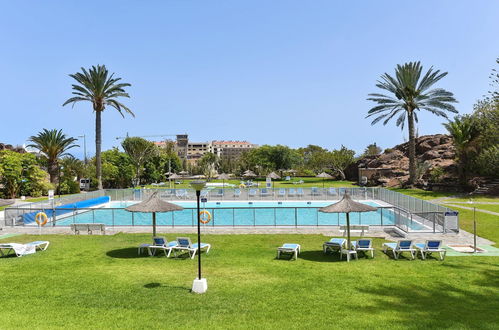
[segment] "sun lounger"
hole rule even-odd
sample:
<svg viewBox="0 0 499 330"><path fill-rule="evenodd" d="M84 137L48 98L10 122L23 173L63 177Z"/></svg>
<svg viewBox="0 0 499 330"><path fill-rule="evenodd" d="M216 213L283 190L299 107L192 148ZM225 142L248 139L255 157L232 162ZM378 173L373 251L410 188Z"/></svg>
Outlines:
<svg viewBox="0 0 499 330"><path fill-rule="evenodd" d="M311 190L311 196L320 196L321 194L321 193L317 187L312 187Z"/></svg>
<svg viewBox="0 0 499 330"><path fill-rule="evenodd" d="M279 189L278 193L278 197L285 197L286 195L286 190L284 188L280 188L282 189Z"/></svg>
<svg viewBox="0 0 499 330"><path fill-rule="evenodd" d="M361 251L364 253L370 252L371 256L371 258L374 258L374 249L372 246L372 240L370 239L360 239L360 240L352 242L352 246L355 251L357 251L357 253Z"/></svg>
<svg viewBox="0 0 499 330"><path fill-rule="evenodd" d="M329 241L324 243L323 246L323 252L326 253L329 251L333 252L340 252L344 249L346 248L346 244L347 240L342 238L333 238Z"/></svg>
<svg viewBox="0 0 499 330"><path fill-rule="evenodd" d="M277 248L277 259L280 259L281 254L291 254L291 259L295 259L296 260L298 255L300 252L301 246L298 244L290 243L286 243L282 245L283 246Z"/></svg>
<svg viewBox="0 0 499 330"><path fill-rule="evenodd" d="M178 238L177 239L177 245L172 247L170 254L172 250L174 254L176 257L176 252L179 251L187 251L192 260L195 256L196 252L199 252L198 243L192 243L189 237L180 237ZM211 248L211 245L207 243L201 243L200 249L206 249L206 253L210 253L209 252Z"/></svg>
<svg viewBox="0 0 499 330"><path fill-rule="evenodd" d="M186 199L188 196L187 191L184 189L179 189L175 191L175 193L176 197L182 199Z"/></svg>
<svg viewBox="0 0 499 330"><path fill-rule="evenodd" d="M37 253L36 252L37 249L43 251L47 249L49 245L49 241L36 241L24 244L16 243L6 243L0 244L0 255L5 256L12 252L18 257L21 257L25 255Z"/></svg>
<svg viewBox="0 0 499 330"><path fill-rule="evenodd" d="M335 188L329 188L328 192L326 193L331 196L336 196L337 194L337 192Z"/></svg>
<svg viewBox="0 0 499 330"><path fill-rule="evenodd" d="M251 197L256 197L257 191L256 189L249 189L249 193L248 196Z"/></svg>
<svg viewBox="0 0 499 330"><path fill-rule="evenodd" d="M304 196L304 193L303 188L298 188L297 191L297 196Z"/></svg>
<svg viewBox="0 0 499 330"><path fill-rule="evenodd" d="M442 241L440 240L427 240L426 243L418 243L414 244L417 250L421 253L421 257L423 260L427 258L426 257L432 253L438 253L439 255L440 260L443 261L446 255L446 250L441 247Z"/></svg>
<svg viewBox="0 0 499 330"><path fill-rule="evenodd" d="M409 252L411 255L411 257L414 261L415 257L416 251L413 247L413 245L412 240L401 240L396 243L384 243L383 246L383 250L387 255L389 250L393 252L394 259L398 259L400 255L404 252Z"/></svg>
<svg viewBox="0 0 499 330"><path fill-rule="evenodd" d="M177 241L168 242L164 237L154 237L153 240L153 244L152 244L147 247L149 255L153 256L154 254L155 256L156 251L163 251L165 255L165 256L169 257L172 249L173 248L178 245Z"/></svg>
<svg viewBox="0 0 499 330"><path fill-rule="evenodd" d="M288 192L288 196L290 197L294 197L296 194L296 192L294 188L289 188Z"/></svg>
<svg viewBox="0 0 499 330"><path fill-rule="evenodd" d="M270 196L270 193L268 189L266 188L262 188L260 191L260 196L262 197L266 197Z"/></svg>
<svg viewBox="0 0 499 330"><path fill-rule="evenodd" d="M216 197L220 197L220 198L224 196L224 189L218 189L217 193L215 195Z"/></svg>
<svg viewBox="0 0 499 330"><path fill-rule="evenodd" d="M235 189L234 192L233 196L239 198L241 194L241 190L239 189Z"/></svg>

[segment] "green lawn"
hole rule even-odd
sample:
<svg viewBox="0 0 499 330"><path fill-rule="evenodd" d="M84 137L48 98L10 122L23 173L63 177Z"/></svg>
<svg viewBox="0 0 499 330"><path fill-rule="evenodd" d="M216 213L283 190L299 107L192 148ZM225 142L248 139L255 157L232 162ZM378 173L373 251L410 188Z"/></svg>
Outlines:
<svg viewBox="0 0 499 330"><path fill-rule="evenodd" d="M449 204L458 205L465 207L475 207L478 209L486 210L494 212L499 213L499 204L493 205L495 204L478 204L480 203L473 204L469 204L465 202L463 202L455 203L449 202Z"/></svg>
<svg viewBox="0 0 499 330"><path fill-rule="evenodd" d="M395 188L387 188L390 190L414 197L425 200L429 200L434 199L456 195L456 193L450 192L440 192L428 191L420 189Z"/></svg>
<svg viewBox="0 0 499 330"><path fill-rule="evenodd" d="M19 258L0 258L0 297L2 304L0 323L2 328L133 328L233 329L238 328L263 329L315 329L338 328L350 329L393 328L468 328L495 329L499 323L499 281L498 272L499 257L447 257L444 262L433 260L391 260L377 250L375 260L362 259L348 263L338 261L335 256L323 256L321 245L327 238L320 235L206 235L203 239L214 247L208 256L203 254L204 275L208 279L209 289L205 295L197 295L189 292L196 270L196 259L136 256L136 246L151 239L147 234L119 234L114 236L20 236L6 240L24 242L41 239L51 240L51 245L47 251ZM275 248L285 242L296 242L302 244L302 253L297 261L275 260ZM381 241L375 240L376 249L380 247ZM170 233L167 238L176 237Z"/></svg>
<svg viewBox="0 0 499 330"><path fill-rule="evenodd" d="M300 187L304 188L311 187L323 187L323 179L319 178L311 177L293 177L291 181L279 180L273 180L274 188L287 188ZM355 182L349 181L324 180L324 187L354 187ZM214 180L208 181L214 183L220 183L233 184L237 188L240 184L241 180L237 179L238 180ZM189 180L182 180L182 184L175 184L172 179L172 188L182 189L185 188L190 188ZM254 179L253 181L259 183L259 187L265 187L265 179ZM158 186L147 185L148 188L153 188ZM162 187L168 188L168 182L164 182L167 184ZM303 183L297 184L300 180L304 181ZM234 188L232 187L225 187L228 188Z"/></svg>
<svg viewBox="0 0 499 330"><path fill-rule="evenodd" d="M475 202L499 202L499 196L473 196L472 199ZM457 202L467 202L471 199L468 197L464 197L462 198L456 198L451 200L452 202L456 201Z"/></svg>
<svg viewBox="0 0 499 330"><path fill-rule="evenodd" d="M486 238L495 242L495 246L499 246L499 216L478 212L476 212L477 226L477 234L482 237ZM473 232L473 211L460 208L456 207L451 208L459 212L459 216L460 228L461 228L469 232Z"/></svg>

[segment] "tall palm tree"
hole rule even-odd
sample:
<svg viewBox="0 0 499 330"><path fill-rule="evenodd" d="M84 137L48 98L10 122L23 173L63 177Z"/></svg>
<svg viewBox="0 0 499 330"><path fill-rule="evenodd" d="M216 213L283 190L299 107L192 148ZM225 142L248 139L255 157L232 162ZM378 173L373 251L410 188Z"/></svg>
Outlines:
<svg viewBox="0 0 499 330"><path fill-rule="evenodd" d="M76 138L68 137L60 130L54 129L52 130L44 129L35 136L32 136L28 139L33 143L27 146L35 148L46 157L47 163L47 167L51 183L56 183L58 171L58 162L59 158L65 155L69 155L65 152L74 147L80 147L73 143L78 140Z"/></svg>
<svg viewBox="0 0 499 330"><path fill-rule="evenodd" d="M75 102L84 101L91 102L96 116L95 127L96 132L95 136L96 150L96 173L98 189L102 189L101 149L101 116L107 105L113 107L124 117L123 111L128 113L134 117L133 112L127 107L117 100L120 97L130 98L129 94L125 92L124 88L132 85L128 83L118 83L122 78L114 78L114 73L110 75L104 64L90 67L89 71L82 67L80 72L68 75L78 82L72 86L74 96L68 99L62 106L72 103L74 107Z"/></svg>
<svg viewBox="0 0 499 330"><path fill-rule="evenodd" d="M398 116L395 124L403 129L407 117L409 136L409 185L414 184L416 176L415 133L415 122L418 123L418 111L424 110L441 117L448 118L445 111L457 113L457 111L451 103L457 103L457 101L452 93L441 88L430 89L434 84L447 75L447 72L434 71L432 67L422 76L423 67L419 62L410 62L403 65L397 65L395 72L395 78L387 73L383 74L376 84L378 88L388 91L391 95L375 93L369 94L368 100L375 102L378 104L368 111L367 117L376 116L370 125L373 125L382 120L385 126L393 117Z"/></svg>

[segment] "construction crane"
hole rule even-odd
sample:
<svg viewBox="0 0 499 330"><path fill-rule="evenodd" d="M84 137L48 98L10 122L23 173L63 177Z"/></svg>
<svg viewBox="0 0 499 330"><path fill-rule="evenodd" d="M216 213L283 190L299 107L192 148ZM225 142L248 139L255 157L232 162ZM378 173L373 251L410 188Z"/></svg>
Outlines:
<svg viewBox="0 0 499 330"><path fill-rule="evenodd" d="M158 134L160 135L155 135L139 136L137 137L144 138L163 137L170 137L178 135L176 134ZM116 140L122 140L130 136L128 134L127 132L126 136L122 137L116 137Z"/></svg>

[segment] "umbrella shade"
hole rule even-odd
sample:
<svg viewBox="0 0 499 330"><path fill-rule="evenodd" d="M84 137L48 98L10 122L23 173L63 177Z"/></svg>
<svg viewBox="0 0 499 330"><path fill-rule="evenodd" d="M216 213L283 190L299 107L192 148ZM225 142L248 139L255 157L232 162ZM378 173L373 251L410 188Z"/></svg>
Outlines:
<svg viewBox="0 0 499 330"><path fill-rule="evenodd" d="M168 178L171 179L177 179L181 178L181 176L175 173L174 173Z"/></svg>
<svg viewBox="0 0 499 330"><path fill-rule="evenodd" d="M320 178L332 178L332 176L327 173L323 172L319 174L315 177Z"/></svg>
<svg viewBox="0 0 499 330"><path fill-rule="evenodd" d="M178 205L161 200L158 196L158 192L155 192L146 200L128 207L124 209L130 212L153 213L153 236L156 236L156 212L168 212L182 210L184 208Z"/></svg>
<svg viewBox="0 0 499 330"><path fill-rule="evenodd" d="M243 176L246 177L256 177L257 175L253 172L250 170L246 170L248 171L244 172Z"/></svg>
<svg viewBox="0 0 499 330"><path fill-rule="evenodd" d="M171 175L174 173L172 172L167 172L163 174L167 175Z"/></svg>
<svg viewBox="0 0 499 330"><path fill-rule="evenodd" d="M179 174L181 175L185 175L189 173L186 171L180 171Z"/></svg>
<svg viewBox="0 0 499 330"><path fill-rule="evenodd" d="M319 209L320 212L329 213L346 213L347 227L347 248L349 251L351 247L350 232L350 225L349 212L367 212L376 211L377 208L368 205L353 201L348 193L345 193L342 199L338 202L325 207Z"/></svg>
<svg viewBox="0 0 499 330"><path fill-rule="evenodd" d="M277 174L275 172L272 172L266 176L269 178L274 179L280 179L281 177Z"/></svg>
<svg viewBox="0 0 499 330"><path fill-rule="evenodd" d="M319 209L320 212L331 213L340 213L361 212L368 212L375 211L378 209L372 206L357 202L351 199L350 195L347 193L345 193L342 199L338 202L325 207Z"/></svg>
<svg viewBox="0 0 499 330"><path fill-rule="evenodd" d="M219 180L229 180L230 178L231 177L227 174L223 173L217 176L218 181Z"/></svg>

